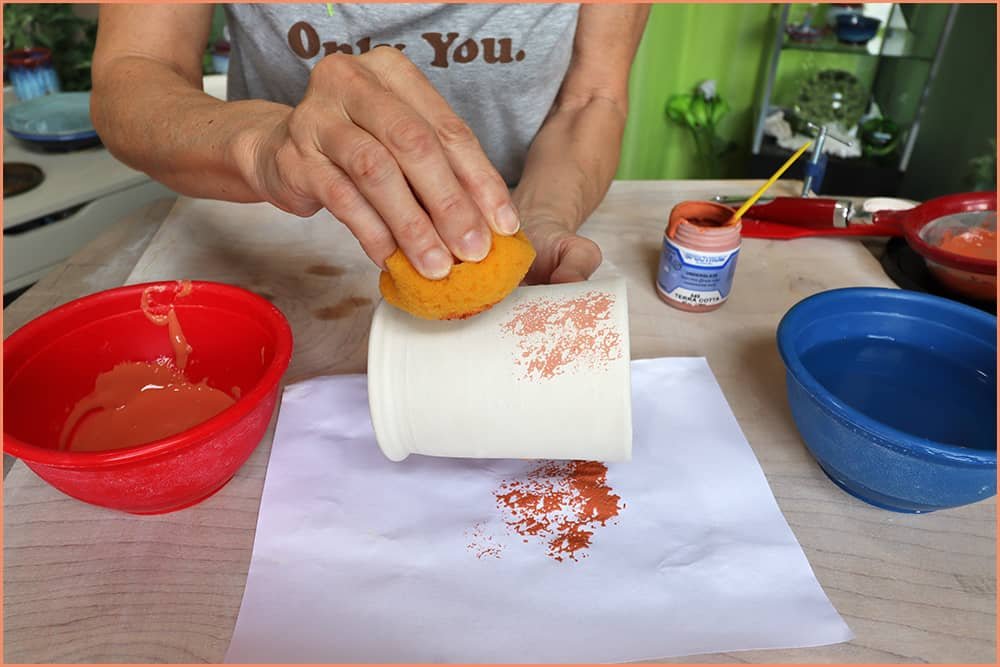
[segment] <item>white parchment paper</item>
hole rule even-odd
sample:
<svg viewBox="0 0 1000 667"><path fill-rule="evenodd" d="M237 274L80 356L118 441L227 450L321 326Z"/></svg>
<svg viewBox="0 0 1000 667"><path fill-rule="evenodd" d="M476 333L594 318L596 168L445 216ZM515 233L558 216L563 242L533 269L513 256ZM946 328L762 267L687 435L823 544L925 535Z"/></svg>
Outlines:
<svg viewBox="0 0 1000 667"><path fill-rule="evenodd" d="M368 416L364 376L320 377L285 390L265 482L248 582L226 662L618 662L724 651L821 645L849 640L852 634L825 596L776 504L760 468L705 360L673 358L635 361L632 368L634 437L632 462L608 465L607 483L624 506L615 520L594 528L590 546L575 559L554 560L543 538L512 533L495 493L505 481L524 479L539 462L441 459L413 456L398 464L386 460L375 443Z"/></svg>

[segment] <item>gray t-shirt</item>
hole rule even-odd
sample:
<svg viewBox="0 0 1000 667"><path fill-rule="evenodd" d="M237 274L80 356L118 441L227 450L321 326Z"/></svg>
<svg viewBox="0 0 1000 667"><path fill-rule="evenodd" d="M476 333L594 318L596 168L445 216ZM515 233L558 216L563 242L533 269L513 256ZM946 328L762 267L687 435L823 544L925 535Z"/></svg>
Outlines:
<svg viewBox="0 0 1000 667"><path fill-rule="evenodd" d="M229 99L265 99L295 106L304 94L311 69L326 53L361 54L380 44L398 48L418 66L459 115L469 124L496 168L511 186L519 180L528 148L546 116L564 78L571 57L579 6L567 4L335 4L317 3L305 5L275 4L227 4L227 23L232 44L228 78Z"/></svg>

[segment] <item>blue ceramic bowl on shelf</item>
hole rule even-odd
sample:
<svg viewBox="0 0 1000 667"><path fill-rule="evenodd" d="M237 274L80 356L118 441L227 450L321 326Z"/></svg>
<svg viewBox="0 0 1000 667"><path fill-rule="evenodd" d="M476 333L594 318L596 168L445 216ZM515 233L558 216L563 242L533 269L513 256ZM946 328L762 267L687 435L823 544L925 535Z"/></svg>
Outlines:
<svg viewBox="0 0 1000 667"><path fill-rule="evenodd" d="M857 14L842 14L837 17L836 32L837 38L842 42L859 45L865 44L875 37L881 24L880 19Z"/></svg>
<svg viewBox="0 0 1000 667"><path fill-rule="evenodd" d="M895 289L851 288L824 292L803 300L788 311L778 327L777 344L786 369L788 399L794 421L805 443L827 475L845 491L875 506L896 511L917 513L969 504L996 494L997 396L997 332L995 316L941 297Z"/></svg>

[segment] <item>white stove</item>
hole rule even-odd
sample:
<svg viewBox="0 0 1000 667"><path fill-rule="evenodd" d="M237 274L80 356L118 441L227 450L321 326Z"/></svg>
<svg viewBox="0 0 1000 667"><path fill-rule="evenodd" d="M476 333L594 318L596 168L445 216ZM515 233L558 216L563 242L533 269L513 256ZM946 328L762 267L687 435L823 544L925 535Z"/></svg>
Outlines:
<svg viewBox="0 0 1000 667"><path fill-rule="evenodd" d="M30 190L3 198L3 277L5 294L31 285L118 220L155 199L175 195L172 191L142 173L125 166L101 146L68 152L46 152L15 139L5 132L3 136L3 162L8 163L26 163L37 167L44 173L42 182ZM205 77L205 91L225 100L225 75ZM17 102L12 93L4 90L4 107Z"/></svg>

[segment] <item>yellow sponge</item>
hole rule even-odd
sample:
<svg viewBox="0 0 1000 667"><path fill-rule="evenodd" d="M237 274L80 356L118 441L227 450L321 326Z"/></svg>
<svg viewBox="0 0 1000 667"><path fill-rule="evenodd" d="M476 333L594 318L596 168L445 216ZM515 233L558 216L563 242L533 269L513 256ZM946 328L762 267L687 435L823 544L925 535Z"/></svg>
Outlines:
<svg viewBox="0 0 1000 667"><path fill-rule="evenodd" d="M439 280L428 279L419 274L399 248L386 261L387 270L381 273L379 284L381 293L387 302L420 318L434 320L465 319L488 309L510 294L522 281L537 254L522 230L513 236L493 235L492 247L488 255L479 262L459 262L453 266L448 276Z"/></svg>

